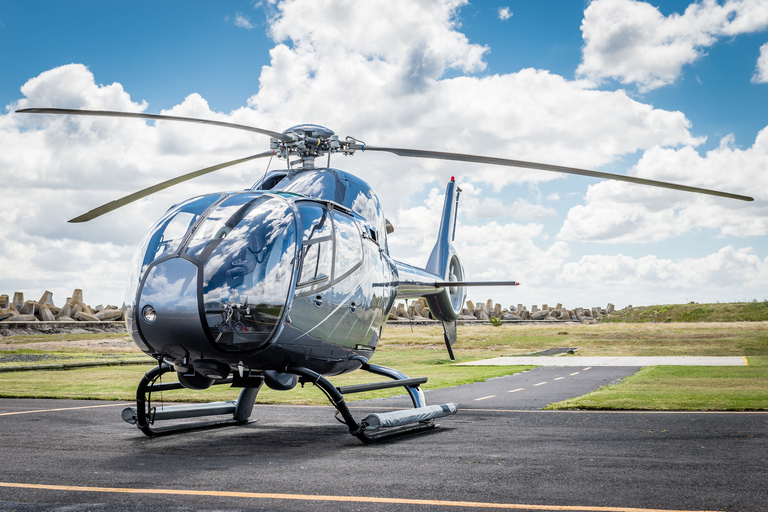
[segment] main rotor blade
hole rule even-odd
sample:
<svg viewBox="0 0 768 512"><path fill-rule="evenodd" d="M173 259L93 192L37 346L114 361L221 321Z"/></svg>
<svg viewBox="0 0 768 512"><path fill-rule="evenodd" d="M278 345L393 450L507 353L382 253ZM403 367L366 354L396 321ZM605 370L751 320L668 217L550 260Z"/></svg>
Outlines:
<svg viewBox="0 0 768 512"><path fill-rule="evenodd" d="M70 220L67 222L74 223L86 222L147 196L172 186L209 173L220 169L255 159L273 155L272 151L268 151L262 153L239 159L226 162L192 172L160 183L115 200L93 209L86 213Z"/></svg>
<svg viewBox="0 0 768 512"><path fill-rule="evenodd" d="M59 114L68 115L94 116L105 117L118 117L173 121L177 121L211 125L232 128L259 133L279 140L285 142L290 142L294 140L293 136L287 135L269 130L243 125L217 121L203 119L173 116L128 112L74 109L50 108L28 108L15 111L19 113Z"/></svg>
<svg viewBox="0 0 768 512"><path fill-rule="evenodd" d="M358 144L352 144L352 149L367 151L374 151L389 152L400 156L422 158L448 160L496 165L524 168L586 176L677 190L747 201L754 201L752 197L666 182L640 178L624 175L546 164L515 160L492 157L432 151L397 148L380 147Z"/></svg>

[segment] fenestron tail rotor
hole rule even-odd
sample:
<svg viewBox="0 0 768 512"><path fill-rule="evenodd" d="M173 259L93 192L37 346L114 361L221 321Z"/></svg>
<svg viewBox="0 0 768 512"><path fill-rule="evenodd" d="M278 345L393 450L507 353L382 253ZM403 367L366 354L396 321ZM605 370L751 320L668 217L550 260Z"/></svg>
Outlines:
<svg viewBox="0 0 768 512"><path fill-rule="evenodd" d="M156 192L177 184L214 171L251 160L273 155L288 159L292 156L299 156L302 166L312 168L316 157L339 152L349 156L358 151L369 151L386 152L405 157L424 158L513 167L585 176L708 195L744 201L754 201L752 197L714 190L630 176L548 164L485 156L414 149L370 146L350 137L343 141L329 129L315 125L300 125L289 129L282 133L256 127L219 121L175 116L113 111L50 108L26 108L15 112L24 113L116 117L185 122L239 129L269 136L271 150L209 167L160 183L98 207L69 221L74 222L88 221Z"/></svg>

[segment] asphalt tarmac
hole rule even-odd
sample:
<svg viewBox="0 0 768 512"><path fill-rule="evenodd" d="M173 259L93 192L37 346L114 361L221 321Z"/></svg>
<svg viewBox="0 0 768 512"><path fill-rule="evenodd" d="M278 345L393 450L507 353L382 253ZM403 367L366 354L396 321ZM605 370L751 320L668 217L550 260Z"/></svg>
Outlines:
<svg viewBox="0 0 768 512"><path fill-rule="evenodd" d="M429 404L458 401L459 414L440 420L441 427L430 432L365 446L333 419L333 407L256 405L249 425L150 439L119 418L125 403L61 400L0 399L0 510L34 511L253 510L305 511L560 510L645 512L651 510L699 511L712 510L766 511L768 504L768 413L678 413L564 412L539 410L547 403L576 396L632 373L636 368L559 368L554 367L427 393ZM355 415L409 405L409 399L399 397L351 403Z"/></svg>

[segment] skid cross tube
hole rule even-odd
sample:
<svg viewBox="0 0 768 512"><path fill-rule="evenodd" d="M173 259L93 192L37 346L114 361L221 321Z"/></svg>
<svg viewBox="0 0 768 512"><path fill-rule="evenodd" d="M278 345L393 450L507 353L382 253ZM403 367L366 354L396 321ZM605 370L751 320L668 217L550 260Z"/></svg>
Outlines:
<svg viewBox="0 0 768 512"><path fill-rule="evenodd" d="M420 378L416 378L401 380L355 385L336 387L341 394L350 394L369 391L399 387L416 386L427 382L427 377L422 377Z"/></svg>
<svg viewBox="0 0 768 512"><path fill-rule="evenodd" d="M426 406L426 400L423 392L418 385L413 385L407 382L410 380L407 375L395 369L368 363L362 366L361 369L368 372L388 377L397 381L402 381L402 383L398 382L398 385L403 385L409 394L412 400L414 407L417 408Z"/></svg>
<svg viewBox="0 0 768 512"><path fill-rule="evenodd" d="M142 378L137 388L136 395L136 408L129 407L123 411L123 419L129 422L135 422L136 426L148 437L156 437L184 431L207 429L247 423L253 408L256 397L261 386L253 387L243 387L237 400L195 405L174 405L165 407L161 412L154 408L148 411L147 404L151 401L147 398L154 392L182 389L184 386L179 382L154 384L156 380L164 374L173 371L173 366L163 363L149 370ZM232 414L232 419L224 420L190 423L157 428L152 426L156 420L175 419L217 415ZM232 384L233 378L216 380L213 385Z"/></svg>

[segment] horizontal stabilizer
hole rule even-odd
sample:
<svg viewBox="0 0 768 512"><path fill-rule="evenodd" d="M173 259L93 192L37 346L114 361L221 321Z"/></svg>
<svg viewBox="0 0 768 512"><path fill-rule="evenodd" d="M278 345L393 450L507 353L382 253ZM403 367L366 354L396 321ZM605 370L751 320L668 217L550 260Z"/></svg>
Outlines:
<svg viewBox="0 0 768 512"><path fill-rule="evenodd" d="M439 282L434 282L435 287L454 287L459 286L463 287L486 286L519 286L521 283L514 281L443 281Z"/></svg>

